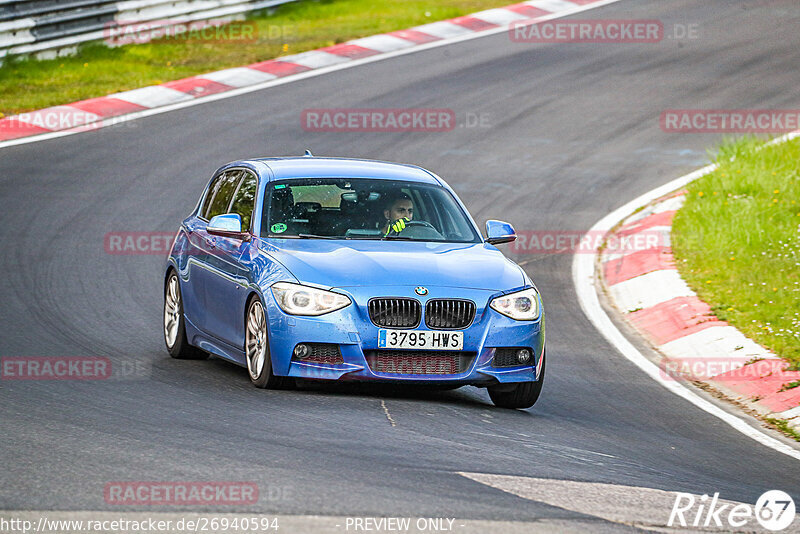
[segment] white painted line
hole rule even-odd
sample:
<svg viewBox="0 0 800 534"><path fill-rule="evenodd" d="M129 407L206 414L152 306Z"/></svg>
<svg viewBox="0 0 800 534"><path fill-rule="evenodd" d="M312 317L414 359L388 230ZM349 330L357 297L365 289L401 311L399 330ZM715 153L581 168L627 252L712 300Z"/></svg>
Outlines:
<svg viewBox="0 0 800 534"><path fill-rule="evenodd" d="M234 68L222 70L199 76L198 77L234 87L243 87L261 83L277 78L275 75L244 67Z"/></svg>
<svg viewBox="0 0 800 534"><path fill-rule="evenodd" d="M639 212L626 219L623 223L627 226L655 214L673 210L677 211L685 202L685 195L671 198L657 204L645 208Z"/></svg>
<svg viewBox="0 0 800 534"><path fill-rule="evenodd" d="M407 48L413 47L417 44L415 42L391 35L375 35L346 42L358 46L365 48L382 52L391 52Z"/></svg>
<svg viewBox="0 0 800 534"><path fill-rule="evenodd" d="M609 244L605 250L601 258L601 262L606 262L624 257L637 252L650 250L661 247L671 247L671 227L667 226L654 226L631 234L620 236L620 240L624 239L625 241L616 246ZM616 252L613 250L620 250Z"/></svg>
<svg viewBox="0 0 800 534"><path fill-rule="evenodd" d="M686 198L685 194L667 199L664 201L655 205L653 209L653 214L662 213L668 211L677 211L685 204Z"/></svg>
<svg viewBox="0 0 800 534"><path fill-rule="evenodd" d="M168 105L187 100L192 100L193 97L180 91L161 86L151 86L110 95L109 97L119 99L149 108L154 108Z"/></svg>
<svg viewBox="0 0 800 534"><path fill-rule="evenodd" d="M509 27L498 27L443 40L439 40L347 62L271 80L264 83L206 96L201 99L191 99L156 108L144 110L113 118L113 124L117 124L164 113L235 97L345 69L431 49L507 32ZM86 131L86 129L70 129L4 141L0 141L0 149L13 146L38 142L76 134ZM599 1L562 12L547 15L537 19L539 23L617 3L622 0L599 0ZM277 60L285 60L285 58L277 58Z"/></svg>
<svg viewBox="0 0 800 534"><path fill-rule="evenodd" d="M675 503L677 492L644 487L594 482L578 481L483 473L457 472L461 476L519 497L609 521L644 528L647 532L660 531L668 526L670 511ZM726 500L724 496L716 501L718 506L727 506L729 509L740 503L734 501ZM752 532L754 525L748 524L741 531ZM570 452L573 457L581 454L579 450ZM676 532L680 530L677 525L668 532ZM697 502L701 501L700 495L696 495ZM755 519L751 517L751 523L756 524ZM586 531L593 530L587 526Z"/></svg>
<svg viewBox="0 0 800 534"><path fill-rule="evenodd" d="M3 57L7 55L12 47L16 47L23 46L29 43L33 43L36 39L31 32L29 28L15 30L9 26L12 25L17 21L12 21L9 23L0 23L0 43L2 43L2 47ZM5 24L7 28L2 28ZM22 19L25 20L32 20L30 19Z"/></svg>
<svg viewBox="0 0 800 534"><path fill-rule="evenodd" d="M800 417L800 406L798 406L779 413L778 416L784 419L791 419L796 417Z"/></svg>
<svg viewBox="0 0 800 534"><path fill-rule="evenodd" d="M597 251L593 253L575 254L573 258L572 275L578 299L582 309L595 328L627 359L637 366L648 376L666 389L727 424L739 432L765 446L800 461L800 451L790 445L764 433L741 418L704 399L679 382L667 377L657 365L646 358L619 330L606 313L600 304L596 289L597 280L595 270ZM696 179L716 169L716 165L710 165L652 190L626 204L602 218L588 231L588 236L609 232L617 224L639 208L686 185ZM795 132L778 138L773 142L783 142L797 137L800 133Z"/></svg>
<svg viewBox="0 0 800 534"><path fill-rule="evenodd" d="M552 12L557 12L574 8L576 4L565 0L530 0L522 3L530 6Z"/></svg>
<svg viewBox="0 0 800 534"><path fill-rule="evenodd" d="M64 122L69 126L80 126L97 119L97 115L68 105L60 105L24 113L8 118L12 118L22 123L29 124L43 128L54 130L58 129Z"/></svg>
<svg viewBox="0 0 800 534"><path fill-rule="evenodd" d="M645 208L622 221L621 222L626 225L635 223L648 217L653 215L655 206L647 206Z"/></svg>
<svg viewBox="0 0 800 534"><path fill-rule="evenodd" d="M780 359L780 358L743 334L734 326L713 326L663 344L661 348L669 357L678 359L683 358L730 358L732 354L746 362L755 358L772 359Z"/></svg>
<svg viewBox="0 0 800 534"><path fill-rule="evenodd" d="M609 286L609 290L618 308L625 313L644 308L648 308L675 298L684 296L688 297L696 295L681 278L677 270L671 269L666 269L652 272Z"/></svg>
<svg viewBox="0 0 800 534"><path fill-rule="evenodd" d="M36 26L36 19L30 17L26 18L15 19L5 22L0 22L0 32L4 33L8 32L11 33L15 32L19 33L20 31L27 30ZM30 36L30 31L26 33ZM3 41L4 44L9 41Z"/></svg>
<svg viewBox="0 0 800 534"><path fill-rule="evenodd" d="M777 356L745 336L733 326L724 325L707 328L687 335L659 346L661 351L670 358L679 360L684 359L720 359L741 361L739 367L756 358L771 359L779 359Z"/></svg>
<svg viewBox="0 0 800 534"><path fill-rule="evenodd" d="M504 8L496 8L478 12L468 16L479 19L497 25L507 25L519 20L527 20L529 17Z"/></svg>
<svg viewBox="0 0 800 534"><path fill-rule="evenodd" d="M315 50L298 54L274 58L277 60L301 65L312 69L316 69L350 61L350 58L326 52Z"/></svg>
<svg viewBox="0 0 800 534"><path fill-rule="evenodd" d="M476 32L463 26L446 21L436 22L411 28L413 30L422 32L443 39L447 39L460 36L467 34L472 34Z"/></svg>

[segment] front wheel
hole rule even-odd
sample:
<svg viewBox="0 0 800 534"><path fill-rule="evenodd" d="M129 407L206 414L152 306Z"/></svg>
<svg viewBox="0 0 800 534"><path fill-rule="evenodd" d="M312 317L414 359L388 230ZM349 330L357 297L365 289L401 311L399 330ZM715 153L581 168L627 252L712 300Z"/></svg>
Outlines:
<svg viewBox="0 0 800 534"><path fill-rule="evenodd" d="M274 375L269 350L266 315L262 304L258 297L254 296L249 303L246 317L245 344L248 373L252 383L259 388L278 389L286 386L286 378Z"/></svg>
<svg viewBox="0 0 800 534"><path fill-rule="evenodd" d="M510 390L506 384L487 388L491 399L495 405L502 408L521 409L532 407L537 401L541 392L545 375L545 359L543 356L541 370L539 375L539 379L535 382L524 382L516 384Z"/></svg>

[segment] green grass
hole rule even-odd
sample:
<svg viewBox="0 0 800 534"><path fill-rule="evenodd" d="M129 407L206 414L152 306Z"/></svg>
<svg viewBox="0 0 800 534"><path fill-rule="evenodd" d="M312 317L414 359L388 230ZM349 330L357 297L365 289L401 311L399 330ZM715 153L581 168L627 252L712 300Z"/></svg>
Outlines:
<svg viewBox="0 0 800 534"><path fill-rule="evenodd" d="M763 142L750 137L724 143L717 157L719 169L689 185L686 204L676 215L673 226L673 248L679 272L701 299L709 303L718 317L737 327L746 335L789 361L796 370L800 364L800 140L764 147Z"/></svg>
<svg viewBox="0 0 800 534"><path fill-rule="evenodd" d="M783 385L779 391L783 392L798 387L800 387L800 380L797 380L793 381Z"/></svg>
<svg viewBox="0 0 800 534"><path fill-rule="evenodd" d="M785 420L776 418L768 418L763 419L768 423L772 425L786 435L800 442L800 433L794 428Z"/></svg>
<svg viewBox="0 0 800 534"><path fill-rule="evenodd" d="M8 115L183 78L225 68L234 67L336 44L355 38L402 29L512 3L508 0L304 0L278 7L272 12L263 11L252 15L251 19L258 25L257 37L249 42L238 39L211 42L164 39L145 44L109 48L102 44L93 43L82 46L76 56L40 61L33 59L9 59L0 69L0 113Z"/></svg>

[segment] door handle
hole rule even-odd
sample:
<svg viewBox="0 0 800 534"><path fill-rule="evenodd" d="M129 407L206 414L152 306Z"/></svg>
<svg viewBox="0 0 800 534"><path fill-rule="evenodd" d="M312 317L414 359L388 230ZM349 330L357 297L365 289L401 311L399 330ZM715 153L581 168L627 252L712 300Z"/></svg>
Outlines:
<svg viewBox="0 0 800 534"><path fill-rule="evenodd" d="M216 238L214 237L210 237L212 238L206 238L206 242L209 247L212 248L216 248Z"/></svg>

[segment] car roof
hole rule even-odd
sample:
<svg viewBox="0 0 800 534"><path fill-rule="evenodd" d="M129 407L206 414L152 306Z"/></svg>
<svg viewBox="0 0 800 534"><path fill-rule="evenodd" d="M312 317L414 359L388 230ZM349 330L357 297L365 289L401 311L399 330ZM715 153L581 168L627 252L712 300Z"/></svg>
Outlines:
<svg viewBox="0 0 800 534"><path fill-rule="evenodd" d="M442 185L440 181L430 172L418 166L363 159L304 156L300 157L277 157L259 158L255 160L268 166L272 172L272 181L293 178L360 178L411 181L431 184Z"/></svg>

